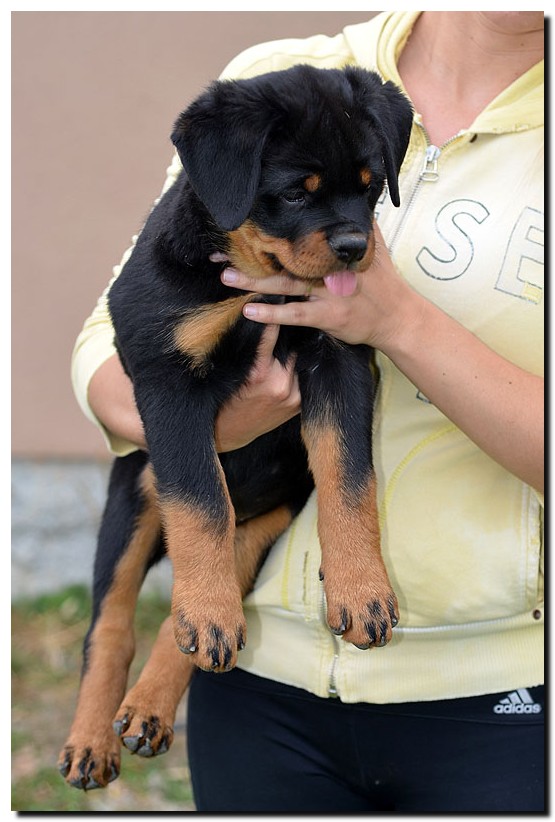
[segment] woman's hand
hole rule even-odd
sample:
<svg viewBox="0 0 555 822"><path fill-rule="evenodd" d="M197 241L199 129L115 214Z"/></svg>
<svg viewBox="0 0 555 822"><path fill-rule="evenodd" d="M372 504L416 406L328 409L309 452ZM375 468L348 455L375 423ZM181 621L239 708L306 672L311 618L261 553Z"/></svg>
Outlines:
<svg viewBox="0 0 555 822"><path fill-rule="evenodd" d="M367 344L385 351L390 340L397 340L407 324L417 321L420 315L420 298L408 285L397 272L386 249L381 233L375 224L376 249L373 263L368 270L357 275L357 287L350 296L339 296L333 293L321 282L312 286L301 281L278 275L262 279L251 278L232 268L225 269L222 275L223 282L238 289L260 293L307 297L306 301L275 305L259 303L248 303L244 309L244 316L257 322L316 327L350 344Z"/></svg>
<svg viewBox="0 0 555 822"><path fill-rule="evenodd" d="M309 297L306 301L275 305L249 302L244 309L245 316L258 322L318 328L349 344L366 344L383 352L427 398L486 453L512 473L538 490L543 490L544 458L544 411L543 379L522 369L499 355L442 310L413 290L398 273L388 253L379 230L375 226L376 252L371 268L357 275L357 288L351 296L335 295L323 285L316 285L311 289L304 283L282 276L254 280L230 268L222 273L223 282L239 289L259 293Z"/></svg>
<svg viewBox="0 0 555 822"><path fill-rule="evenodd" d="M294 359L290 359L284 366L272 355L279 332L279 326L269 326L263 333L256 359L245 385L222 408L215 422L215 439L218 452L230 451L241 447L290 419L300 411L300 395ZM116 353L103 363L94 374L89 385L89 402L92 410L108 431L144 450L148 450L141 418L135 402L133 386Z"/></svg>
<svg viewBox="0 0 555 822"><path fill-rule="evenodd" d="M293 357L283 366L273 355L279 332L279 326L270 325L265 329L258 349L257 356L246 383L222 408L216 420L215 431L216 445L218 452L230 451L242 447L268 431L272 430L296 415L300 410L300 395Z"/></svg>

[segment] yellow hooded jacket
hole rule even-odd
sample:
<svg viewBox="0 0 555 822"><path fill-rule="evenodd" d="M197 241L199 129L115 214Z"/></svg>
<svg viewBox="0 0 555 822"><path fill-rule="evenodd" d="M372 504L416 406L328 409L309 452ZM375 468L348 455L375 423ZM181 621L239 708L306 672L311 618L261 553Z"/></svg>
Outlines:
<svg viewBox="0 0 555 822"><path fill-rule="evenodd" d="M262 569L255 588L245 602L249 638L238 665L255 674L349 702L398 702L452 698L537 685L543 682L542 508L536 492L490 459L424 397L383 354L377 355L381 383L376 404L374 443L384 559L399 600L401 619L389 646L364 652L334 636L326 627L323 589L318 577L320 559L314 494L289 530L276 543ZM543 61L502 92L470 126L437 148L431 145L417 113L400 180L401 208L395 209L385 193L378 204L377 218L396 265L413 287L478 336L496 352L534 374L543 372ZM335 37L320 35L301 40L284 40L255 46L233 59L222 77L247 77L302 62L325 68L354 64L373 70L402 87L395 63L418 15L404 12L384 12L365 24L349 26ZM105 291L75 344L72 371L76 396L86 415L99 426L87 403L87 383L98 366L114 352ZM134 447L104 433L111 450L121 455ZM181 171L177 157L169 168L165 190ZM130 251L113 273L117 276Z"/></svg>

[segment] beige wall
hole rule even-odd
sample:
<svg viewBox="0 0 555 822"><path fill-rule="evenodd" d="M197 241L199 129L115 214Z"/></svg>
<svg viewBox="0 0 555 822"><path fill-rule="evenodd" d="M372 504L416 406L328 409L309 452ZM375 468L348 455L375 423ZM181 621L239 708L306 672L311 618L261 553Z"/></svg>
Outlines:
<svg viewBox="0 0 555 822"><path fill-rule="evenodd" d="M241 50L260 41L319 33L334 34L345 25L372 17L373 13L341 12L16 12L12 14L12 189L13 193L12 238L12 439L14 455L26 457L105 457L104 444L95 428L81 415L70 388L69 365L74 339L124 251L160 189L172 151L168 136L175 116Z"/></svg>

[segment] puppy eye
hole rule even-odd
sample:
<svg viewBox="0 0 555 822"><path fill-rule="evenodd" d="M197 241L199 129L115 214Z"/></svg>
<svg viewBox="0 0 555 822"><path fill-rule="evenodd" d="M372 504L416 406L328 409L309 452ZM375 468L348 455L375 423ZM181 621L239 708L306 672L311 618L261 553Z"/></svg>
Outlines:
<svg viewBox="0 0 555 822"><path fill-rule="evenodd" d="M294 190L282 194L282 198L288 203L298 205L304 203L306 198L306 192L302 190Z"/></svg>

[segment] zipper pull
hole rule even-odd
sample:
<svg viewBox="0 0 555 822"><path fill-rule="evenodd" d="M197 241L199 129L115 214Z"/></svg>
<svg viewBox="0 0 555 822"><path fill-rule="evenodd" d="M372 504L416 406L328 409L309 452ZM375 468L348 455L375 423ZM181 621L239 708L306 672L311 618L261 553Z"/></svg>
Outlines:
<svg viewBox="0 0 555 822"><path fill-rule="evenodd" d="M438 160L440 153L440 149L434 145L429 145L426 150L424 162L420 175L420 180L434 182L439 178L438 169Z"/></svg>

